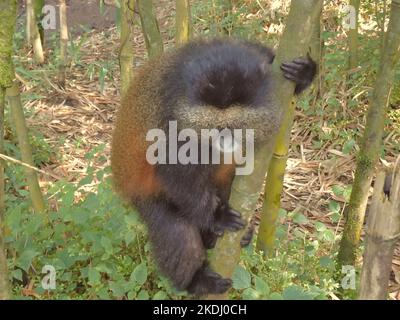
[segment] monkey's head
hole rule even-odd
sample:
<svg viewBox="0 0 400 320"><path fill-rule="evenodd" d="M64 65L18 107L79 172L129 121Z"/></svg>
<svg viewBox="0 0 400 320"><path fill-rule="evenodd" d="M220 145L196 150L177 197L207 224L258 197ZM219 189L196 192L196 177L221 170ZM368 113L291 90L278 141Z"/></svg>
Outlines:
<svg viewBox="0 0 400 320"><path fill-rule="evenodd" d="M171 68L160 90L162 103L169 106L168 110L172 110L170 120L177 120L180 128L191 128L196 130L207 129L254 129L256 138L261 139L269 136L278 129L281 113L275 102L272 94L271 63L273 59L272 50L261 45L245 41L227 40L216 39L208 41L195 41L179 49L171 57Z"/></svg>

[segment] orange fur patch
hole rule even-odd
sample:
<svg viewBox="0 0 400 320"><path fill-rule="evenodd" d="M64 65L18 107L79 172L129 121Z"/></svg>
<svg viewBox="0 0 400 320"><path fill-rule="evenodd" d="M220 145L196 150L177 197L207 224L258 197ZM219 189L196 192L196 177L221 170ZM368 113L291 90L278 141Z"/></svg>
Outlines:
<svg viewBox="0 0 400 320"><path fill-rule="evenodd" d="M235 168L235 164L221 164L216 171L216 174L214 178L215 183L219 186L225 186L230 183L231 183L234 173Z"/></svg>

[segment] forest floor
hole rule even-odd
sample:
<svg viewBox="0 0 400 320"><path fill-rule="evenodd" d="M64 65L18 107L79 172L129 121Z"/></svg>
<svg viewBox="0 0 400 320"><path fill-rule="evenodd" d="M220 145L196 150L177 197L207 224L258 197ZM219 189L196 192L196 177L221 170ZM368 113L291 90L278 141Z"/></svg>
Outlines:
<svg viewBox="0 0 400 320"><path fill-rule="evenodd" d="M99 2L92 0L82 5L80 1L69 1L69 24L76 43L80 44L74 53L74 62L68 71L68 79L66 90L61 90L56 84L56 76L43 74L46 84L32 85L22 73L17 72L23 84L24 95L36 99L28 99L24 107L29 110L27 120L30 128L40 132L55 151L55 157L40 168L47 174L40 177L43 188L51 182L59 179L76 180L85 175L87 164L85 155L96 146L107 144L103 154L109 159L111 135L116 108L119 104L119 82L118 58L119 36L114 23L115 9L107 5L103 14L99 13ZM345 154L333 140L328 140L315 148L315 134L313 128L318 121L315 116L309 116L298 110L292 133L292 142L284 184L282 207L289 212L294 211L303 213L309 221L320 221L331 227L336 234L340 234L343 221L342 214L348 199L345 193L339 194L332 191L337 186L349 186L353 182L355 166L355 153ZM156 6L160 26L166 48L173 46L172 34L174 19L173 0L160 0ZM400 243L396 248L391 279L391 298L400 299ZM146 58L146 51L143 38L138 26L136 24L134 42L135 64L140 65ZM386 153L385 162L389 164L394 163L397 155L394 147L399 138L399 131L385 138ZM346 129L362 128L362 115L351 110L342 105L340 111L345 112L349 118L359 119L350 124ZM332 200L340 204L340 217L335 224L330 217L333 213L329 205ZM332 128L322 124L322 130L329 134ZM310 223L300 226L306 229L315 225ZM28 54L26 62L32 64L31 58ZM79 31L82 24L87 32ZM50 33L47 42L53 41ZM102 165L109 166L109 160Z"/></svg>

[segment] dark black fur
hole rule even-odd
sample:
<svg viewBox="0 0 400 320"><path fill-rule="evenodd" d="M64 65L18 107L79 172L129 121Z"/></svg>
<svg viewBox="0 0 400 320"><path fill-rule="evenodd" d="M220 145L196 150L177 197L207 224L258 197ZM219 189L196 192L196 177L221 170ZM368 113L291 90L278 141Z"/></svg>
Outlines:
<svg viewBox="0 0 400 320"><path fill-rule="evenodd" d="M134 201L148 226L150 237L157 262L161 271L170 278L177 289L186 289L191 293L198 295L225 292L232 282L215 273L207 266L206 249L213 247L217 239L225 231L235 231L246 226L239 213L231 209L228 204L233 176L225 186L219 188L212 182L218 165L158 165L156 171L163 188L164 193L156 198L146 199L135 199ZM172 57L167 71L163 74L158 92L161 100L161 121L166 130L169 120L178 120L176 107L180 105L180 99L185 99L190 106L207 105L222 109L228 109L232 106L240 105L249 108L263 109L268 107L272 77L270 70L270 65L275 57L272 50L260 44L245 41L215 40L193 42L181 48ZM311 82L315 73L315 63L308 59L297 59L291 63L281 65L284 76L296 82L296 93L301 93ZM265 121L264 126L272 125Z"/></svg>

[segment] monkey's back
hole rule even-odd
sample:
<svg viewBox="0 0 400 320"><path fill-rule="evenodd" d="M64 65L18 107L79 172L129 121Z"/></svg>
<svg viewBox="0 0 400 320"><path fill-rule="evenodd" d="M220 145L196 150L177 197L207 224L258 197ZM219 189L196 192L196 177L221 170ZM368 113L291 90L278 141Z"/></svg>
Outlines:
<svg viewBox="0 0 400 320"><path fill-rule="evenodd" d="M121 104L117 112L112 139L111 162L113 177L113 181L116 188L123 196L129 200L134 200L137 198L144 198L158 192L160 188L155 176L155 168L146 161L146 151L149 144L146 140L147 131L152 128L159 128L160 111L159 102L160 71L163 67L162 58L151 60L139 69L129 87L126 94L122 99Z"/></svg>

